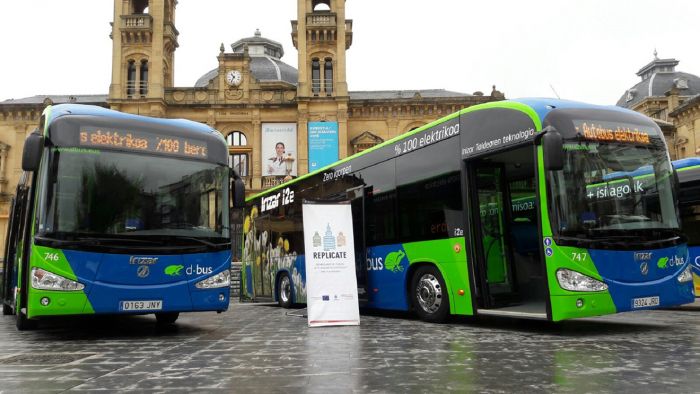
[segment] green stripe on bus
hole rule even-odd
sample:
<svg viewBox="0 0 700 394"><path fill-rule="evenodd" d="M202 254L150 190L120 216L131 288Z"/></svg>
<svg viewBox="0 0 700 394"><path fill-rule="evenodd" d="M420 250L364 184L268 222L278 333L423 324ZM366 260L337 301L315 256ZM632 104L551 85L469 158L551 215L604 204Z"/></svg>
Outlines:
<svg viewBox="0 0 700 394"><path fill-rule="evenodd" d="M497 102L491 102L477 105L462 109L459 113L460 115L480 110L497 108L514 110L522 112L529 116L533 122L536 131L542 131L542 122L535 110L531 107L523 103L511 101L499 101Z"/></svg>

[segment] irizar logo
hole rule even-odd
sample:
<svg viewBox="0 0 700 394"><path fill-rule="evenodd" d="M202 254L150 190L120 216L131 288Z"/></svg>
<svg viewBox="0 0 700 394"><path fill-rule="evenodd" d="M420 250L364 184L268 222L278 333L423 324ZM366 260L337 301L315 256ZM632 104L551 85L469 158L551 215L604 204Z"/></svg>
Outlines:
<svg viewBox="0 0 700 394"><path fill-rule="evenodd" d="M129 259L129 264L138 265L152 265L157 263L159 258L157 257L149 257L135 256L131 256Z"/></svg>

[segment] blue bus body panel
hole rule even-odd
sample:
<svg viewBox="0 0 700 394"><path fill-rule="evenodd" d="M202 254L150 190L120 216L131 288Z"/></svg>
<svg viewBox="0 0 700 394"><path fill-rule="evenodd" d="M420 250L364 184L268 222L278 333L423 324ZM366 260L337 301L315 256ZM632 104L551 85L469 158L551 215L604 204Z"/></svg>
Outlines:
<svg viewBox="0 0 700 394"><path fill-rule="evenodd" d="M685 245L661 249L638 251L617 251L589 249L590 256L603 280L608 286L608 290L618 312L634 310L632 303L634 298L658 296L660 301L660 306L667 306L678 305L693 302L694 298L692 281L680 284L677 278L689 263L688 247ZM641 261L635 258L638 252L651 253L650 258ZM642 269L642 264L646 264L646 270Z"/></svg>
<svg viewBox="0 0 700 394"><path fill-rule="evenodd" d="M607 106L595 105L574 101L546 98L522 98L509 100L527 105L535 111L539 117L542 123L550 112L556 109L584 109L603 110L620 112L642 116L638 113L630 110L615 106Z"/></svg>
<svg viewBox="0 0 700 394"><path fill-rule="evenodd" d="M695 166L699 166L700 164L700 157L690 157L692 158L687 158L676 160L672 162L674 168L678 170L689 167Z"/></svg>
<svg viewBox="0 0 700 394"><path fill-rule="evenodd" d="M195 287L195 283L228 269L230 265L231 251L177 255L148 255L158 259L154 264L132 264L129 259L134 255L122 254L111 254L63 250L65 256L79 281L85 285L84 291L95 313L119 313L120 301L163 300L163 312L198 311L212 311L227 310L229 301L229 288L199 289ZM224 301L219 300L220 293L224 295Z"/></svg>
<svg viewBox="0 0 700 394"><path fill-rule="evenodd" d="M393 310L401 310L405 311L409 310L409 306L408 302L409 298L405 284L407 280L408 266L405 260L401 261L393 268L386 266L387 262L382 260L387 255L401 251L405 255L407 254L402 244L394 244L367 248L368 269L367 282L367 288L369 299L367 306L373 308Z"/></svg>
<svg viewBox="0 0 700 394"><path fill-rule="evenodd" d="M700 276L700 246L697 246L693 247L689 247L689 251L690 261L693 271L696 275Z"/></svg>

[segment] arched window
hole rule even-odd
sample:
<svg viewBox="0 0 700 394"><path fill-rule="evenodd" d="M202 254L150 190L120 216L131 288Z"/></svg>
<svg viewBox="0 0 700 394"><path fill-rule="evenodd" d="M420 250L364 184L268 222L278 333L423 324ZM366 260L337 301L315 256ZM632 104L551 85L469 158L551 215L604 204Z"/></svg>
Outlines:
<svg viewBox="0 0 700 394"><path fill-rule="evenodd" d="M239 176L246 177L249 175L248 162L248 153L242 153L235 151L229 155L229 166L237 172ZM227 135L226 139L229 146L234 147L247 146L247 139L244 133L239 131L235 131Z"/></svg>
<svg viewBox="0 0 700 394"><path fill-rule="evenodd" d="M321 82L320 79L321 78L320 73L320 63L318 58L314 58L312 61L312 92L314 96L318 96L320 89Z"/></svg>
<svg viewBox="0 0 700 394"><path fill-rule="evenodd" d="M134 60L129 60L127 70L127 79L126 92L127 96L132 96L135 91L136 68Z"/></svg>
<svg viewBox="0 0 700 394"><path fill-rule="evenodd" d="M331 58L326 58L324 65L324 81L325 91L327 96L331 96L333 92L333 63Z"/></svg>
<svg viewBox="0 0 700 394"><path fill-rule="evenodd" d="M134 0L133 2L134 14L147 14L148 12L149 1L147 0Z"/></svg>
<svg viewBox="0 0 700 394"><path fill-rule="evenodd" d="M148 92L148 62L147 60L143 60L141 61L140 72L139 93L141 96L145 96Z"/></svg>
<svg viewBox="0 0 700 394"><path fill-rule="evenodd" d="M243 146L247 145L247 139L244 133L243 133L239 131L235 131L229 134L226 137L228 145L233 146Z"/></svg>
<svg viewBox="0 0 700 394"><path fill-rule="evenodd" d="M330 1L328 0L314 0L312 6L313 4L313 12L326 11L331 11L330 5Z"/></svg>

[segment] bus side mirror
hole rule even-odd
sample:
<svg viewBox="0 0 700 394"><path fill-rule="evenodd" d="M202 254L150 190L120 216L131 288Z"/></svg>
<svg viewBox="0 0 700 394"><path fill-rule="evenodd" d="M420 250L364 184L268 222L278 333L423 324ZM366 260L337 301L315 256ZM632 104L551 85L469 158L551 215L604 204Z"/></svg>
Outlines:
<svg viewBox="0 0 700 394"><path fill-rule="evenodd" d="M23 150L22 161L22 169L25 171L36 171L39 166L44 145L44 138L39 132L33 132L26 138Z"/></svg>
<svg viewBox="0 0 700 394"><path fill-rule="evenodd" d="M231 174L232 184L231 192L233 193L232 199L233 203L233 208L243 208L245 205L245 185L242 179L238 175L235 171L231 170Z"/></svg>
<svg viewBox="0 0 700 394"><path fill-rule="evenodd" d="M564 161L563 138L555 128L549 126L543 130L543 140L544 160L545 170L554 171L562 170L564 166Z"/></svg>

